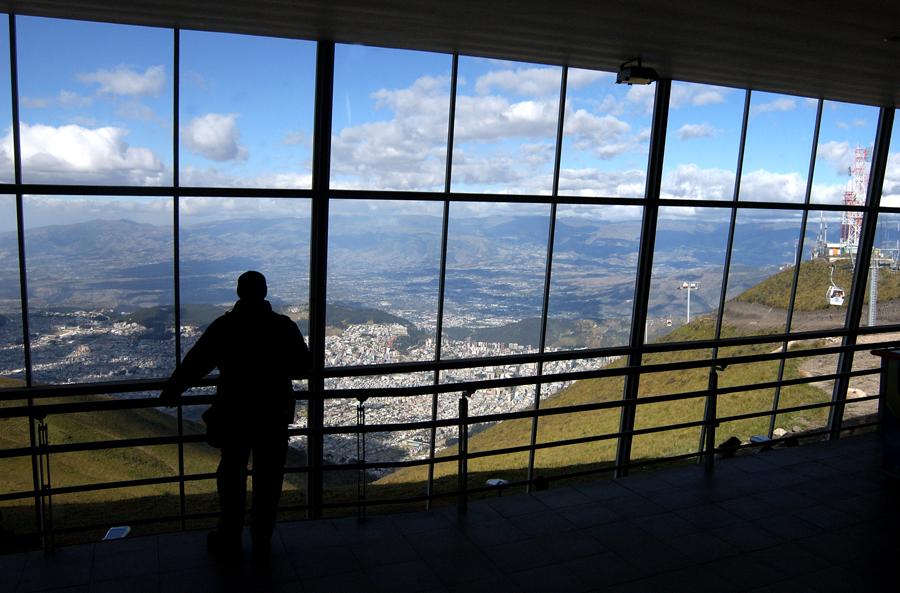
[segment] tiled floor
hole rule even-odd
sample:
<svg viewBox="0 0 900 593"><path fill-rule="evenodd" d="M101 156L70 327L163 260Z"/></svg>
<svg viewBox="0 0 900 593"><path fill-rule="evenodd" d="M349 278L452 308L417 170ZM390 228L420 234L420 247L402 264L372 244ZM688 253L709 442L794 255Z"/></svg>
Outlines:
<svg viewBox="0 0 900 593"><path fill-rule="evenodd" d="M772 451L720 462L711 478L695 465L627 478L474 502L464 515L453 509L402 515L372 517L362 523L353 518L280 524L276 533L274 561L265 570L251 563L247 547L244 561L224 568L211 561L205 550L205 532L186 532L64 548L51 557L38 552L0 557L0 593L37 591L193 593L211 591L340 592L582 592L760 592L900 591L897 563L900 558L900 489L880 474L877 438L863 435L831 443Z"/></svg>

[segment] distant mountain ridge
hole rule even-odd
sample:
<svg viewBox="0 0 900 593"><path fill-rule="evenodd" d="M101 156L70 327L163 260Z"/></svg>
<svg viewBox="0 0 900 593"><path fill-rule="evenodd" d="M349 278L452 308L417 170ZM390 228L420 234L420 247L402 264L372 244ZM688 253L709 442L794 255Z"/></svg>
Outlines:
<svg viewBox="0 0 900 593"><path fill-rule="evenodd" d="M26 244L31 306L101 306L128 310L172 304L173 300L174 243L171 228L126 220L98 220L27 229ZM333 214L330 221L328 263L330 300L366 303L377 309L434 309L440 260L441 217L404 213L381 220L365 214ZM234 278L247 268L265 271L276 302L305 301L308 291L309 217L240 218L192 224L186 215L180 230L180 280L182 303L228 304L234 300ZM463 306L470 300L496 303L504 317L526 319L539 316L549 222L547 215L462 216L451 212L447 258L447 303ZM560 317L600 320L630 315L641 222L560 217L556 223L551 299ZM685 222L662 225L655 238L654 275L670 284L721 272L728 222ZM746 288L794 257L796 227L759 225L750 232L736 233L733 268L747 275L738 279ZM17 243L15 233L0 233L0 300L18 300ZM718 288L704 282L693 296L697 312L715 306ZM672 314L681 308L668 293L650 304L654 315Z"/></svg>

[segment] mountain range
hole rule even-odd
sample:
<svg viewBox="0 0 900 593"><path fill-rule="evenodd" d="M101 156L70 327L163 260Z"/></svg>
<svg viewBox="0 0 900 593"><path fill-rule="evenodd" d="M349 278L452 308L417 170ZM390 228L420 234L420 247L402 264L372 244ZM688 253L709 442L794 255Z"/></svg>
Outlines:
<svg viewBox="0 0 900 593"><path fill-rule="evenodd" d="M173 239L171 227L121 220L96 220L26 229L26 242L30 306L52 308L79 307L107 307L126 312L173 303ZM328 267L329 301L392 312L405 318L434 313L437 299L441 224L440 216L398 215L384 220L363 214L333 214L330 221ZM447 251L446 312L475 320L487 315L522 320L541 316L548 230L548 217L501 215L489 217L451 217ZM241 271L257 268L268 275L272 302L304 307L308 298L309 218L235 218L181 227L180 276L183 304L226 304L234 301L234 280ZM608 319L630 314L640 234L640 221L616 221L582 218L560 218L556 225L550 307L551 316L572 319ZM691 299L696 313L713 308L717 303L728 228L728 221L696 223L686 220L661 222L655 244L651 316L679 315L685 307L676 286L684 281L701 282ZM796 224L744 224L735 234L729 293L740 291L792 261L798 235ZM15 232L0 234L0 303L16 305L18 297L17 246Z"/></svg>

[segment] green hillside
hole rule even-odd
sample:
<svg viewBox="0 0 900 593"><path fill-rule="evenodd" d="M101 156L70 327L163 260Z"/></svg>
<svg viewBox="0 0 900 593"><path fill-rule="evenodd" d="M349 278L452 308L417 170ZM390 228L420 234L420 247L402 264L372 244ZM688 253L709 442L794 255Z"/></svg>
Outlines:
<svg viewBox="0 0 900 593"><path fill-rule="evenodd" d="M159 445L56 454L51 457L51 474L54 487L171 476L178 475L178 445ZM130 518L175 515L179 513L178 484L173 483L60 495L54 498L54 514L57 527L102 523L112 516L116 522L127 523ZM156 409L137 409L48 416L50 444L61 444L174 435L177 431L176 417ZM30 457L0 458L0 494L32 490L33 483ZM31 499L0 502L4 527L22 533L32 531L35 525ZM220 453L204 443L189 443L184 446L185 473L215 473ZM216 509L215 480L187 482L186 491L189 499L188 512L207 512ZM0 420L0 450L29 446L28 422L23 418ZM108 396L63 397L52 402L98 401ZM286 480L285 490L298 492L301 476L295 475ZM289 465L305 465L305 455L293 449ZM200 425L185 421L185 434L198 434L205 429ZM18 386L20 382L0 378L0 387ZM23 405L21 401L0 402L0 406Z"/></svg>
<svg viewBox="0 0 900 593"><path fill-rule="evenodd" d="M617 432L621 415L617 409L543 417L539 420L537 442L542 443ZM536 456L536 467L544 474L565 473L609 464L615 457L616 439L539 450ZM699 427L635 436L632 459L650 459L697 451L700 435ZM624 378L603 378L580 381L541 403L543 409L622 399ZM635 427L640 429L702 419L704 407L703 398L638 406ZM531 420L526 419L501 422L470 437L469 452L486 451L529 444L531 432ZM709 373L702 369L644 375L641 379L639 397L705 390ZM527 465L527 452L491 457L476 458L469 462L469 470L478 476L472 485L484 477L524 478ZM720 396L719 417L771 409L774 391L761 389L734 395ZM774 380L777 374L778 361L730 366L720 374L720 386L744 385ZM719 442L733 435L746 442L751 435L768 433L768 418L721 424L718 430ZM827 400L827 394L815 386L803 385L784 388L781 397L782 407ZM713 319L702 318L678 329L663 340L671 342L688 341L707 334ZM821 426L827 417L823 410L779 416L775 426ZM644 356L645 365L708 358L709 352L678 351ZM403 468L381 479L378 484L389 485L426 479L426 468ZM736 356L766 353L774 350L771 344L722 349L719 356ZM455 474L456 465L449 463L436 466L435 476L441 479ZM789 361L785 369L785 379L801 376L796 361ZM734 337L741 333L735 328L725 326L722 337ZM455 447L449 447L447 454L455 454ZM610 366L622 366L622 360Z"/></svg>
<svg viewBox="0 0 900 593"><path fill-rule="evenodd" d="M831 265L824 258L802 262L799 274L795 310L800 312L825 310L831 307L825 297L830 284L830 275ZM789 267L767 278L734 299L739 302L754 303L778 309L787 309L795 268ZM881 302L900 298L900 274L882 267L879 277L878 297ZM845 297L850 298L853 271L849 261L841 261L834 264L834 284L845 289Z"/></svg>

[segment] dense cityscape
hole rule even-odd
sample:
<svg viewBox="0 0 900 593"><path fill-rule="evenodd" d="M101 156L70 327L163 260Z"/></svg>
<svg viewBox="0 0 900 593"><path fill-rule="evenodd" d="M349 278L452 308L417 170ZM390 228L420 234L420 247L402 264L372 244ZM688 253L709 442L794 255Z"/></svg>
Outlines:
<svg viewBox="0 0 900 593"><path fill-rule="evenodd" d="M113 309L68 311L43 310L31 316L31 348L35 382L61 384L165 377L174 368L174 340L171 332L162 334L136 322L124 320ZM342 330L332 328L326 338L326 366L333 367L428 360L434 358L435 342L433 336L401 350L399 344L409 331L405 325L393 324L352 324ZM372 434L367 439L367 460L371 462L418 458L429 454L430 431L423 430ZM423 395L399 399L373 398L365 400L366 420L370 425L431 419L433 396ZM521 410L534 405L535 386L519 386L479 391L470 401L470 414L474 416ZM429 385L435 380L431 372L328 379L326 387L330 389L369 389ZM442 359L515 355L532 352L533 348L517 344L443 339ZM535 364L507 365L446 371L441 378L441 382L453 382L535 376ZM14 319L6 318L0 348L0 376L20 378L24 375L21 342L17 337L18 327ZM351 435L327 435L325 452L334 463L355 462L357 454L356 437ZM326 410L326 423L330 426L350 426L357 422L357 400L328 400ZM547 372L577 371L610 361L589 359L561 361L545 368ZM445 394L437 397L437 418L456 417L458 394ZM458 434L455 427L437 428L435 440L438 449L453 443ZM185 324L182 328L183 347L186 352L201 334L201 327ZM542 386L541 398L547 398L569 384L555 383ZM302 403L297 406L297 426L305 425L306 408ZM200 410L187 411L187 418L198 418ZM296 437L294 445L303 447L303 437ZM155 393L140 393L133 396L151 396Z"/></svg>

